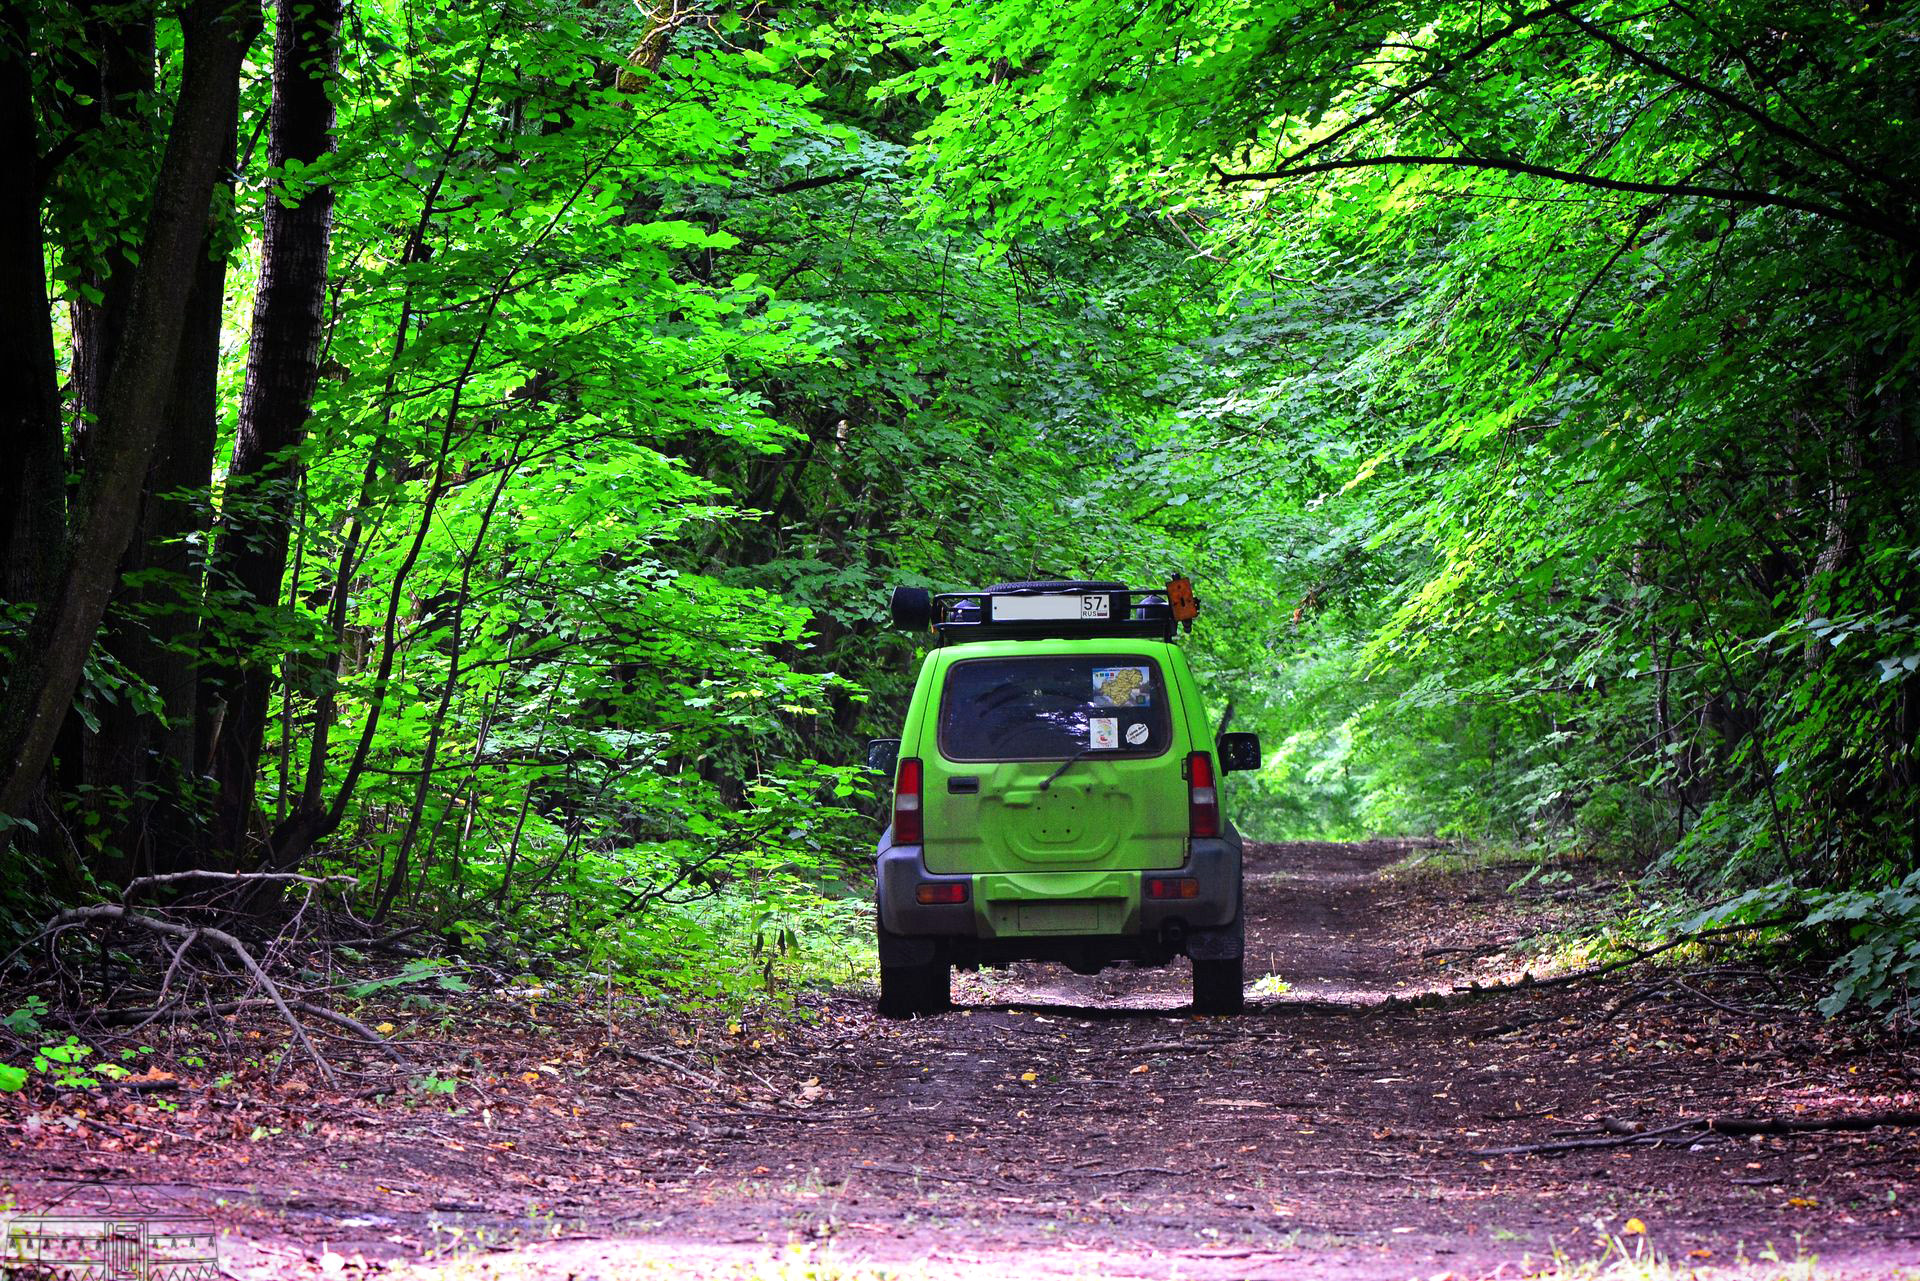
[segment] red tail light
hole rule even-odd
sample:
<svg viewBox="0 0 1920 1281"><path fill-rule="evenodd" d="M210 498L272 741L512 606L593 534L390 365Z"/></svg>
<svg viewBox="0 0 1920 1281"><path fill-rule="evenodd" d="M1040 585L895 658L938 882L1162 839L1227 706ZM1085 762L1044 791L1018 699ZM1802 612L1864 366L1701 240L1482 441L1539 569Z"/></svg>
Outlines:
<svg viewBox="0 0 1920 1281"><path fill-rule="evenodd" d="M1213 764L1210 755L1204 752L1194 752L1188 757L1189 801L1189 831L1192 838L1217 838L1220 834L1220 822L1218 800Z"/></svg>
<svg viewBox="0 0 1920 1281"><path fill-rule="evenodd" d="M907 757L899 762L895 788L893 812L893 839L896 845L920 844L923 839L923 769L921 760Z"/></svg>
<svg viewBox="0 0 1920 1281"><path fill-rule="evenodd" d="M916 892L916 902L925 905L945 904L950 905L967 903L969 896L969 886L963 882L945 882L941 883L923 882L918 885Z"/></svg>
<svg viewBox="0 0 1920 1281"><path fill-rule="evenodd" d="M1150 899L1186 899L1197 898L1199 894L1199 882L1197 878L1147 877L1144 882L1145 896Z"/></svg>

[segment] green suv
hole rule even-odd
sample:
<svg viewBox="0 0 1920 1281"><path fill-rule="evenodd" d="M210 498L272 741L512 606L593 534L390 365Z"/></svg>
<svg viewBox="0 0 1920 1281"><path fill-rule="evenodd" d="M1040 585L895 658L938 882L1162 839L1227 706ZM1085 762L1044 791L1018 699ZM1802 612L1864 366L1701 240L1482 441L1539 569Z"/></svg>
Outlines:
<svg viewBox="0 0 1920 1281"><path fill-rule="evenodd" d="M948 1005L951 971L1023 960L1054 960L1089 975L1121 961L1160 966L1183 954L1192 959L1194 1008L1201 1013L1236 1014L1242 1006L1241 839L1220 813L1218 779L1225 770L1258 768L1261 748L1253 734L1211 734L1195 679L1173 638L1198 612L1189 584L1178 578L1160 590L1097 582L1025 582L936 596L917 589L896 589L892 607L896 625L931 632L936 644L920 669L900 739L870 744L869 765L894 775L892 820L879 841L877 871L880 1013L894 1018L939 1011Z"/></svg>

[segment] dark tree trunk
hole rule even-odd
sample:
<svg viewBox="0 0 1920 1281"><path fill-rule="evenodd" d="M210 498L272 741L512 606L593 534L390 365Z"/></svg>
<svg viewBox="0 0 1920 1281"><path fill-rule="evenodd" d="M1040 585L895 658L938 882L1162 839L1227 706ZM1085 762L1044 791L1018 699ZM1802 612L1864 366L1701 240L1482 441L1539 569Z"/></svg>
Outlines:
<svg viewBox="0 0 1920 1281"><path fill-rule="evenodd" d="M144 573L142 586L121 588L110 617L105 645L137 676L156 690L163 709L158 719L139 711L126 699L101 707L89 782L139 798L110 822L107 846L124 854L129 875L211 865L190 839L190 817L179 799L197 768L195 733L199 677L194 656L198 643L205 540L211 524L206 501L218 431L219 348L230 230L219 226L208 235L190 295L162 437L157 446L135 536L122 563L123 574Z"/></svg>
<svg viewBox="0 0 1920 1281"><path fill-rule="evenodd" d="M0 11L0 171L14 176L0 186L0 448L14 461L0 468L0 601L38 601L49 588L64 528L63 449L50 301L46 282L40 208L39 161L25 9L9 2Z"/></svg>
<svg viewBox="0 0 1920 1281"><path fill-rule="evenodd" d="M156 49L154 7L108 3L91 3L81 28L92 59L73 59L65 69L76 81L75 107L68 113L69 128L77 135L95 135L96 146L114 151L110 188L141 192L150 170L154 126L145 113L154 90ZM133 252L139 233L135 200L122 218L113 216L123 207L91 197L85 186L100 179L94 164L76 164L67 169L66 183L84 188L74 195L90 209L84 242L66 246L68 259L80 258L80 281L99 296L76 295L69 305L72 339L71 391L76 415L73 443L76 464L84 460L94 423L103 411L109 377L127 321L136 271Z"/></svg>
<svg viewBox="0 0 1920 1281"><path fill-rule="evenodd" d="M283 198L280 188L269 193L248 364L215 569L263 617L279 606L298 491L298 455L310 413L321 351L333 206L332 188L326 181ZM274 50L273 96L269 125L269 163L276 172L292 160L305 170L332 153L334 113L328 89L336 70L340 0L280 0ZM243 853L252 826L255 788L271 702L273 655L259 653L261 638L243 628L235 638L237 652L226 654L226 708L220 733L213 741L210 770L217 787L214 842L231 856Z"/></svg>
<svg viewBox="0 0 1920 1281"><path fill-rule="evenodd" d="M125 335L110 375L52 591L34 614L0 712L0 814L19 815L40 782L118 578L119 566L139 522L139 501L167 415L189 298L203 252L212 198L235 131L241 66L258 27L259 13L244 0L198 0L183 13L184 55L180 93L155 186L150 220L132 287Z"/></svg>

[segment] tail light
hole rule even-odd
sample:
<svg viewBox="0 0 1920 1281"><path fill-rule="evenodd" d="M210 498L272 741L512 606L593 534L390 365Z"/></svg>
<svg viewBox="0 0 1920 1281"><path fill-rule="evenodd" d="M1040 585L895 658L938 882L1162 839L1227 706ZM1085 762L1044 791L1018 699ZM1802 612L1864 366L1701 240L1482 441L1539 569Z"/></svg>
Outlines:
<svg viewBox="0 0 1920 1281"><path fill-rule="evenodd" d="M920 844L923 839L923 768L921 760L907 757L899 762L894 796L893 815L893 839L896 845Z"/></svg>
<svg viewBox="0 0 1920 1281"><path fill-rule="evenodd" d="M1204 752L1193 752L1188 758L1189 804L1189 833L1192 838L1217 838L1220 834L1220 818L1213 763L1210 755Z"/></svg>
<svg viewBox="0 0 1920 1281"><path fill-rule="evenodd" d="M1197 878L1147 877L1144 886L1146 897L1150 899L1190 899L1199 897L1199 882Z"/></svg>
<svg viewBox="0 0 1920 1281"><path fill-rule="evenodd" d="M969 896L969 886L963 882L922 882L917 886L916 901L923 905L953 905L967 903Z"/></svg>

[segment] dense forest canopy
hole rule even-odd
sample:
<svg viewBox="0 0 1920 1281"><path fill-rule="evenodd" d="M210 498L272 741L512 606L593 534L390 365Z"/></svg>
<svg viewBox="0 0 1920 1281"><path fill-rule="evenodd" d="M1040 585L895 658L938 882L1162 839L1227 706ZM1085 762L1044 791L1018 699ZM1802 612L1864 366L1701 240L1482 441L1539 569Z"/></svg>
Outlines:
<svg viewBox="0 0 1920 1281"><path fill-rule="evenodd" d="M1649 4L930 2L835 6L298 0L7 3L0 60L0 142L10 174L0 232L0 369L11 460L0 496L6 686L0 733L7 934L143 876L200 869L341 875L363 920L427 922L454 944L619 970L637 982L720 991L806 972L814 941L860 926L875 800L859 747L898 722L917 642L882 628L886 590L1055 574L1198 582L1206 608L1190 646L1219 715L1265 736L1267 763L1234 783L1244 824L1264 836L1418 832L1605 852L1646 871L1649 904L1853 922L1839 998L1899 994L1920 939L1920 452L1914 407L1920 6L1665 0Z"/></svg>

